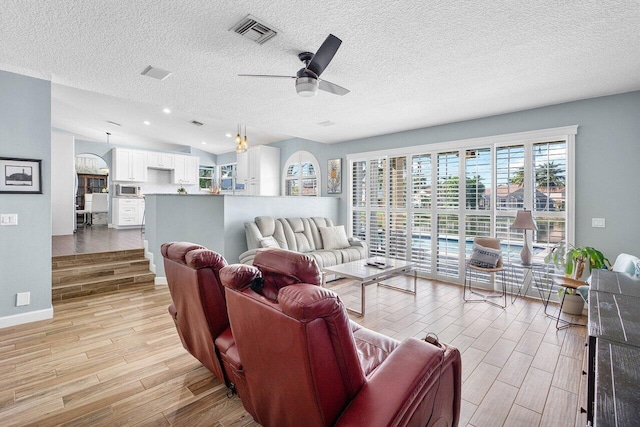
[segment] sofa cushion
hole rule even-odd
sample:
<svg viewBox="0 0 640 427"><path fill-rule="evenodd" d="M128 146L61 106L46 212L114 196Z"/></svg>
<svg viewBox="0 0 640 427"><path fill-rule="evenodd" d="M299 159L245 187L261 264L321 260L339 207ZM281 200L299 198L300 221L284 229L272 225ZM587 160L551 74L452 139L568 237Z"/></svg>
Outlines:
<svg viewBox="0 0 640 427"><path fill-rule="evenodd" d="M323 243L323 247L325 250L340 249L346 248L350 246L346 233L344 226L340 225L341 226L329 227L321 227L319 228Z"/></svg>
<svg viewBox="0 0 640 427"><path fill-rule="evenodd" d="M262 248L280 248L279 244L273 236L269 236L261 239L260 240L260 244Z"/></svg>
<svg viewBox="0 0 640 427"><path fill-rule="evenodd" d="M260 216L255 218L255 222L263 237L265 237L274 235L275 230L275 221L272 217L266 216Z"/></svg>
<svg viewBox="0 0 640 427"><path fill-rule="evenodd" d="M319 268L322 269L326 267L337 265L342 263L342 258L340 250L315 250L317 251L310 252L306 254L315 260Z"/></svg>
<svg viewBox="0 0 640 427"><path fill-rule="evenodd" d="M346 263L354 261L362 260L366 258L366 249L362 246L351 246L340 250L339 251L342 257L341 263Z"/></svg>

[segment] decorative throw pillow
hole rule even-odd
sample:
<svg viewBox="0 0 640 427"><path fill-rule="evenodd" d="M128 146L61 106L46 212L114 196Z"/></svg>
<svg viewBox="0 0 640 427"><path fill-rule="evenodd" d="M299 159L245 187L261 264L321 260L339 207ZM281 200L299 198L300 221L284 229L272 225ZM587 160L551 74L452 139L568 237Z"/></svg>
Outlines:
<svg viewBox="0 0 640 427"><path fill-rule="evenodd" d="M262 248L280 248L279 244L278 243L273 236L271 236L260 239L259 243Z"/></svg>
<svg viewBox="0 0 640 427"><path fill-rule="evenodd" d="M339 226L329 227L318 227L322 238L323 244L325 250L340 249L346 248L350 246L346 233L345 229L343 225Z"/></svg>
<svg viewBox="0 0 640 427"><path fill-rule="evenodd" d="M483 268L495 268L502 255L501 249L488 248L474 243L470 260L470 264L476 266Z"/></svg>

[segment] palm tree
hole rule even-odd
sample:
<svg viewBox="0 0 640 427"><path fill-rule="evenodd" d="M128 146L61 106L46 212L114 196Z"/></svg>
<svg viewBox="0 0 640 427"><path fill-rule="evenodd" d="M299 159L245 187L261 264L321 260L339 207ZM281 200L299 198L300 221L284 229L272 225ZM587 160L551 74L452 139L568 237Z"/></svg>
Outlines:
<svg viewBox="0 0 640 427"><path fill-rule="evenodd" d="M565 178L562 166L553 162L543 163L536 168L535 175L536 187L552 187L561 188L565 186ZM510 179L510 182L519 186L523 186L524 182L524 167L520 167Z"/></svg>
<svg viewBox="0 0 640 427"><path fill-rule="evenodd" d="M553 162L544 163L536 168L536 183L538 187L553 187L560 188L565 186L565 179L564 172L562 166Z"/></svg>

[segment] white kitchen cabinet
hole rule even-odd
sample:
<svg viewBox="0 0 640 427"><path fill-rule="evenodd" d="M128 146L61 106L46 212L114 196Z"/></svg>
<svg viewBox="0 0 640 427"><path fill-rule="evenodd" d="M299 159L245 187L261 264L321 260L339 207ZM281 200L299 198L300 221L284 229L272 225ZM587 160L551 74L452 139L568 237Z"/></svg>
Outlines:
<svg viewBox="0 0 640 427"><path fill-rule="evenodd" d="M116 181L143 182L147 182L147 152L145 151L117 148L112 149L113 173L113 180Z"/></svg>
<svg viewBox="0 0 640 427"><path fill-rule="evenodd" d="M280 148L261 145L250 148L247 152L237 154L237 181L241 184L245 185L245 195L278 196L280 185L279 181L280 175Z"/></svg>
<svg viewBox="0 0 640 427"><path fill-rule="evenodd" d="M173 184L194 185L198 184L199 158L194 156L174 155Z"/></svg>
<svg viewBox="0 0 640 427"><path fill-rule="evenodd" d="M147 167L156 169L173 170L174 168L174 163L175 155L168 153L151 151L147 153Z"/></svg>
<svg viewBox="0 0 640 427"><path fill-rule="evenodd" d="M116 228L138 226L142 226L144 219L145 202L144 199L138 198L113 198L113 210L112 214L113 216L112 220Z"/></svg>

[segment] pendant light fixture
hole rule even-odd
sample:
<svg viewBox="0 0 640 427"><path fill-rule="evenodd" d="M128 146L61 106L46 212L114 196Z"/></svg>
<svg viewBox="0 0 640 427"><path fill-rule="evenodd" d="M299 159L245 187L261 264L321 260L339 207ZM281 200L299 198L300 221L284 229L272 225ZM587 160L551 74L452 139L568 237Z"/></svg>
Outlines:
<svg viewBox="0 0 640 427"><path fill-rule="evenodd" d="M248 142L246 132L247 134L247 129L245 124L244 138L242 144L243 151L247 151L248 147Z"/></svg>
<svg viewBox="0 0 640 427"><path fill-rule="evenodd" d="M239 123L238 125L237 134L235 139L236 145L236 153L242 153L248 150L248 143L246 135L246 124L245 127L244 137L243 139L241 135L242 127Z"/></svg>

